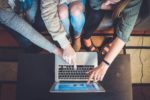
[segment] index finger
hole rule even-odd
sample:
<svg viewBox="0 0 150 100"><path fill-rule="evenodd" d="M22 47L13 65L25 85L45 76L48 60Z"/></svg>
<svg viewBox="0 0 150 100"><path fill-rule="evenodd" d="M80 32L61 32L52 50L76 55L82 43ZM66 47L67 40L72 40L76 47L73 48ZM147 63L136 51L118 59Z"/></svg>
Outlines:
<svg viewBox="0 0 150 100"><path fill-rule="evenodd" d="M77 70L76 60L76 56L75 55L72 59L72 63L74 66L74 70Z"/></svg>
<svg viewBox="0 0 150 100"><path fill-rule="evenodd" d="M74 66L74 70L78 70L77 69L76 61L73 59L72 61Z"/></svg>
<svg viewBox="0 0 150 100"><path fill-rule="evenodd" d="M92 73L89 78L87 82L88 85L92 79L94 75L94 73Z"/></svg>

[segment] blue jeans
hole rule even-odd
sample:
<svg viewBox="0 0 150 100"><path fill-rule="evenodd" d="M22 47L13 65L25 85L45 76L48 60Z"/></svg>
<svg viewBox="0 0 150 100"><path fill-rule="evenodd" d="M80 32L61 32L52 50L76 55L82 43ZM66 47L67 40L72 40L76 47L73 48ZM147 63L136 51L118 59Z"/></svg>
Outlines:
<svg viewBox="0 0 150 100"><path fill-rule="evenodd" d="M70 13L70 18L66 18L62 20L61 20L66 32L67 32L67 36L68 36L72 35L70 33L70 22L71 24L74 32L74 36L77 37L79 37L81 35L82 31L85 21L85 17L84 12L81 12L78 16L74 16L74 15ZM85 4L86 0L80 0L81 4L82 2L83 7L85 7ZM68 4L64 4L66 6L70 6Z"/></svg>
<svg viewBox="0 0 150 100"><path fill-rule="evenodd" d="M26 11L26 17L28 22L32 24L35 22L35 19L38 8L38 0L31 0L33 1L32 5L30 9Z"/></svg>

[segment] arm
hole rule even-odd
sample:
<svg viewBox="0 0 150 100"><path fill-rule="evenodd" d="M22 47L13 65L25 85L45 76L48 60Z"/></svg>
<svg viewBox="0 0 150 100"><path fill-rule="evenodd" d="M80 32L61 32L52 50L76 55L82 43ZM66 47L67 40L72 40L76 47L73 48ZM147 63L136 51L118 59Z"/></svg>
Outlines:
<svg viewBox="0 0 150 100"><path fill-rule="evenodd" d="M123 12L122 16L119 20L116 31L117 36L113 41L109 51L104 58L104 60L110 63L111 64L114 60L116 57L120 52L124 46L126 42L127 42L130 35L132 31L135 24L136 20L138 16L139 11L142 0L131 0L127 7ZM102 62L102 64L101 62L97 68L92 70L90 75L90 77L88 81L89 82L94 78L95 81L101 80L102 81L109 67L109 65L108 65L104 62Z"/></svg>
<svg viewBox="0 0 150 100"><path fill-rule="evenodd" d="M128 5L123 12L121 17L118 21L116 28L116 32L117 36L112 43L112 47L111 47L109 52L108 53L105 57L104 59L110 63L114 62L113 61L120 52L124 46L126 42L127 42L134 27L136 20L138 16L140 7L142 2L142 0L131 0Z"/></svg>
<svg viewBox="0 0 150 100"><path fill-rule="evenodd" d="M76 65L75 64L75 61L76 57L75 59L76 55L75 52L71 46L70 43L66 37L66 33L67 34L64 29L62 25L58 16L57 7L57 2L56 4L55 0L41 0L41 11L42 17L49 33L52 35L53 40L56 40L60 45L62 49L63 47L63 55L64 61L65 59L68 63Z"/></svg>
<svg viewBox="0 0 150 100"><path fill-rule="evenodd" d="M55 0L41 0L41 15L43 19L48 31L52 36L52 38L58 42L63 49L65 48L70 44L67 38L66 37L66 33L59 19L57 9L57 2L56 4Z"/></svg>
<svg viewBox="0 0 150 100"><path fill-rule="evenodd" d="M12 11L3 10L5 9L0 9L0 23L1 23L6 26L14 30L22 35L38 46L46 50L51 53L53 53L57 55L62 56L61 50L59 49L53 44L49 41L43 36L39 33L29 24L16 14L15 13L15 12L11 10Z"/></svg>

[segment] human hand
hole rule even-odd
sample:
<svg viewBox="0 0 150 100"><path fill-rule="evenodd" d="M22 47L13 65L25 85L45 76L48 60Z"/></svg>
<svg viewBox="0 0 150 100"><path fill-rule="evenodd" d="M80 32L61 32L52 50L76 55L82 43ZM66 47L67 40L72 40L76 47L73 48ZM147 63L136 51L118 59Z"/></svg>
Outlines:
<svg viewBox="0 0 150 100"><path fill-rule="evenodd" d="M87 82L89 85L90 81L98 82L96 81L102 81L109 67L108 65L103 62L99 65L99 66L93 69L86 73L90 74L89 75L89 78Z"/></svg>
<svg viewBox="0 0 150 100"><path fill-rule="evenodd" d="M73 64L74 66L75 71L77 69L76 62L76 53L73 48L72 48L70 44L63 50L63 56L64 60L70 64Z"/></svg>
<svg viewBox="0 0 150 100"><path fill-rule="evenodd" d="M58 56L63 57L63 50L57 47L56 47L53 53Z"/></svg>

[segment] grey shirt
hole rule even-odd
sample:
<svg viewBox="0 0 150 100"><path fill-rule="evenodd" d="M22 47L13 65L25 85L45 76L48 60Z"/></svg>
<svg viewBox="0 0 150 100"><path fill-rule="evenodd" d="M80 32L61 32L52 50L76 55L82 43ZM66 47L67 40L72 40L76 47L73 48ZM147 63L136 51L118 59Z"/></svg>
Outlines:
<svg viewBox="0 0 150 100"><path fill-rule="evenodd" d="M58 4L57 3L55 0L41 0L41 11L42 17L49 33L52 36L53 40L57 41L63 49L67 47L66 46L70 44L70 43L66 37L66 33L67 34L64 29L63 25L62 25L58 16L57 7ZM1 9L5 9L9 8L10 10L10 7L8 3L8 0L0 0L0 7ZM74 0L69 0L72 1L76 1Z"/></svg>
<svg viewBox="0 0 150 100"><path fill-rule="evenodd" d="M14 30L22 35L38 46L50 52L54 52L54 51L56 47L55 45L54 45L43 36L39 33L29 24L16 14L11 8L8 3L8 0L0 0L0 23L3 24L8 27Z"/></svg>

